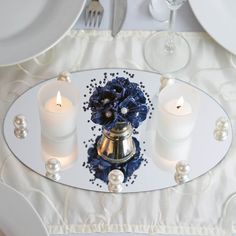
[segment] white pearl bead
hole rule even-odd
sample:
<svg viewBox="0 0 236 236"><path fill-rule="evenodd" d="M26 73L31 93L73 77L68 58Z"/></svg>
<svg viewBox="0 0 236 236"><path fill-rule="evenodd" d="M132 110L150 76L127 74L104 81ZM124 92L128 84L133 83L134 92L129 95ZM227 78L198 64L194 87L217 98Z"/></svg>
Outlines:
<svg viewBox="0 0 236 236"><path fill-rule="evenodd" d="M172 75L168 74L164 75L162 75L160 79L160 90L161 90L167 86L173 85L175 83L175 79Z"/></svg>
<svg viewBox="0 0 236 236"><path fill-rule="evenodd" d="M188 175L183 175L176 173L175 176L175 180L177 184L182 184L190 180Z"/></svg>
<svg viewBox="0 0 236 236"><path fill-rule="evenodd" d="M70 76L70 73L66 71L61 73L60 73L57 80L60 81L70 82L69 83L71 82Z"/></svg>
<svg viewBox="0 0 236 236"><path fill-rule="evenodd" d="M20 114L18 115L16 115L13 122L15 127L19 129L25 129L27 126L27 121L25 116Z"/></svg>
<svg viewBox="0 0 236 236"><path fill-rule="evenodd" d="M112 112L111 111L107 111L105 114L106 117L109 118L112 116Z"/></svg>
<svg viewBox="0 0 236 236"><path fill-rule="evenodd" d="M190 167L190 166L186 161L182 160L183 161L179 161L176 165L176 173L180 174L181 175L185 175L189 173L191 168Z"/></svg>
<svg viewBox="0 0 236 236"><path fill-rule="evenodd" d="M60 161L55 158L52 158L48 160L45 165L46 171L49 173L54 174L60 171L61 170L61 166Z"/></svg>
<svg viewBox="0 0 236 236"><path fill-rule="evenodd" d="M109 184L110 183L116 185L123 183L124 179L124 175L123 172L117 169L115 169L111 171L108 175Z"/></svg>
<svg viewBox="0 0 236 236"><path fill-rule="evenodd" d="M126 107L122 107L121 109L121 113L125 115L126 114L128 113L128 109Z"/></svg>
<svg viewBox="0 0 236 236"><path fill-rule="evenodd" d="M46 177L51 179L55 181L58 181L61 177L59 173L52 173L46 172Z"/></svg>
<svg viewBox="0 0 236 236"><path fill-rule="evenodd" d="M103 103L104 105L110 102L111 101L107 98L103 100Z"/></svg>
<svg viewBox="0 0 236 236"><path fill-rule="evenodd" d="M108 183L108 188L109 192L113 192L117 193L122 192L123 188L121 184L115 185L117 184Z"/></svg>
<svg viewBox="0 0 236 236"><path fill-rule="evenodd" d="M217 130L217 128L214 132L214 136L217 141L223 141L227 139L228 135L228 131L226 130Z"/></svg>
<svg viewBox="0 0 236 236"><path fill-rule="evenodd" d="M15 128L14 131L15 136L20 139L23 139L27 137L28 133L28 129L27 128L21 129L19 128Z"/></svg>
<svg viewBox="0 0 236 236"><path fill-rule="evenodd" d="M228 130L229 126L229 122L227 118L223 117L219 118L216 122L216 129L221 130Z"/></svg>

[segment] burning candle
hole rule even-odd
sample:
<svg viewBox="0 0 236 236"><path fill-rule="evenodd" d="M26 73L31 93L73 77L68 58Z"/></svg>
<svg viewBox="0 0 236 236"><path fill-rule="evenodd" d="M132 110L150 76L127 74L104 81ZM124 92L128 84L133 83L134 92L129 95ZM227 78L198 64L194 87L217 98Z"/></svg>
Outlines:
<svg viewBox="0 0 236 236"><path fill-rule="evenodd" d="M188 137L192 132L195 125L197 116L198 110L199 97L196 89L195 88L183 83L183 84L179 83L171 86L166 87L160 92L158 100L158 112L157 116L158 122L158 131L161 136L167 139L174 140L184 139Z"/></svg>
<svg viewBox="0 0 236 236"><path fill-rule="evenodd" d="M53 81L46 84L40 88L38 95L39 110L41 126L41 131L43 135L52 138L60 138L65 137L73 133L76 129L77 107L78 98L78 94L76 90L72 84L62 81Z"/></svg>
<svg viewBox="0 0 236 236"><path fill-rule="evenodd" d="M61 113L66 112L73 107L73 105L71 101L67 98L66 97L62 97L60 91L58 91L57 94L57 96L52 98L46 102L45 107L46 110L50 112Z"/></svg>
<svg viewBox="0 0 236 236"><path fill-rule="evenodd" d="M185 101L183 96L182 95L179 99L175 99L170 101L165 104L164 109L171 114L179 116L184 116L189 114L192 113L192 109L191 104Z"/></svg>

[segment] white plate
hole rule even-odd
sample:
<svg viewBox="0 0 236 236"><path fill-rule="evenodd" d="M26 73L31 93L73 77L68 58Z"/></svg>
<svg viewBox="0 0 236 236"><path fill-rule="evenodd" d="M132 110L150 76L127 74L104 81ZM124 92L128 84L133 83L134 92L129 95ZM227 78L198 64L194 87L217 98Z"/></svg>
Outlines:
<svg viewBox="0 0 236 236"><path fill-rule="evenodd" d="M236 21L236 0L205 0L207 1L199 0L189 0L190 5L195 15L200 23L203 27L211 36L217 42L226 49L236 55L236 33L235 29Z"/></svg>
<svg viewBox="0 0 236 236"><path fill-rule="evenodd" d="M0 235L2 236L2 234L8 236L24 236L28 235L37 236L48 236L47 230L38 214L36 212L28 201L19 193L15 190L10 187L0 183Z"/></svg>
<svg viewBox="0 0 236 236"><path fill-rule="evenodd" d="M0 56L0 65L10 65L25 61L47 50L58 42L72 27L78 18L82 11L86 0L39 0L35 1L29 0L0 0Z"/></svg>

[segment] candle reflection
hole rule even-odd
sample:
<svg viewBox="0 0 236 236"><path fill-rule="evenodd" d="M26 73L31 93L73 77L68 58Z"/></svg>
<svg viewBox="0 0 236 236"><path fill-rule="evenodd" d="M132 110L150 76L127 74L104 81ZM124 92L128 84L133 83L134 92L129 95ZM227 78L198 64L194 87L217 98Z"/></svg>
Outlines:
<svg viewBox="0 0 236 236"><path fill-rule="evenodd" d="M46 163L51 159L57 159L60 163L61 167L61 171L69 168L73 166L73 165L77 159L78 154L77 145L77 135L75 131L75 133L65 138L61 139L51 139L42 135L41 136L42 157L45 163Z"/></svg>
<svg viewBox="0 0 236 236"><path fill-rule="evenodd" d="M190 150L192 141L192 137L191 136L186 139L177 141L170 141L163 138L158 134L157 135L157 141L156 139L157 150L160 156L161 156L170 161L174 161L187 160L189 155Z"/></svg>
<svg viewBox="0 0 236 236"><path fill-rule="evenodd" d="M155 145L155 151L156 155L153 158L154 163L160 168L167 171L171 171L171 172L175 171L175 167L178 162L183 160L187 160L189 159L189 155L191 148L192 143L192 139L191 135L188 139L177 141L170 141L166 139L165 139L157 133L156 132Z"/></svg>

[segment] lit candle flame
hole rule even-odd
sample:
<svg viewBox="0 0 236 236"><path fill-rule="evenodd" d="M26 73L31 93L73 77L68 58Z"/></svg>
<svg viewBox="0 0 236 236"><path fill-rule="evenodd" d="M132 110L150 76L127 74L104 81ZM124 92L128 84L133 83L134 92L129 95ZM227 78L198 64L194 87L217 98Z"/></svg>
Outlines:
<svg viewBox="0 0 236 236"><path fill-rule="evenodd" d="M61 107L62 106L62 102L60 90L59 92L58 90L56 100L56 104Z"/></svg>
<svg viewBox="0 0 236 236"><path fill-rule="evenodd" d="M180 109L184 104L184 99L182 95L178 100L176 105L177 109Z"/></svg>

